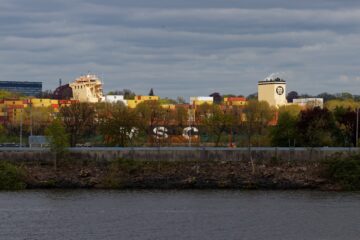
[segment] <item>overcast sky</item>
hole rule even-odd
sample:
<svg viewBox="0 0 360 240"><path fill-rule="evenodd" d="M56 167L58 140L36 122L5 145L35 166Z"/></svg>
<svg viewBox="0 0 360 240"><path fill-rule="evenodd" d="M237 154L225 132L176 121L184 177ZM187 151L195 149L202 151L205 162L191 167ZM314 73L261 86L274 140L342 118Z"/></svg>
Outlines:
<svg viewBox="0 0 360 240"><path fill-rule="evenodd" d="M345 92L360 94L360 1L356 0L167 0L30 0L0 0L0 80L19 81L43 81L43 89L54 89L58 84L58 79L62 78L64 83L72 81L78 76L90 72L99 75L104 81L105 92L116 89L128 88L139 94L147 94L150 88L154 88L155 93L163 97L206 95L215 92L247 95L257 91L257 82L274 72L279 72L288 81L288 91L295 90L300 93Z"/></svg>

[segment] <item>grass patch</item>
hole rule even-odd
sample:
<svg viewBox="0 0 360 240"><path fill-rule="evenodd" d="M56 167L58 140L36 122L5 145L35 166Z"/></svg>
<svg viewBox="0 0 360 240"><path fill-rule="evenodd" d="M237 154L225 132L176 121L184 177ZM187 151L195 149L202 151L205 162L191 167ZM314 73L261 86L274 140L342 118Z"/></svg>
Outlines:
<svg viewBox="0 0 360 240"><path fill-rule="evenodd" d="M143 163L140 161L136 161L132 159L128 159L121 158L114 160L113 160L110 165L108 169L108 173L104 180L103 181L104 187L114 189L122 188L127 180L140 169L143 167Z"/></svg>
<svg viewBox="0 0 360 240"><path fill-rule="evenodd" d="M24 189L26 186L24 179L25 179L25 174L23 170L19 167L14 165L7 162L0 162L0 190L17 190Z"/></svg>

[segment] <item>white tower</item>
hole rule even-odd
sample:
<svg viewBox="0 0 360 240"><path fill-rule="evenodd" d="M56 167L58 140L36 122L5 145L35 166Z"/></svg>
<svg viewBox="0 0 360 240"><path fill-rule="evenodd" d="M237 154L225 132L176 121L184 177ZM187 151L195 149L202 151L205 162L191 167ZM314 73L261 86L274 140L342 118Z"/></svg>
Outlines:
<svg viewBox="0 0 360 240"><path fill-rule="evenodd" d="M260 101L264 101L268 102L270 106L277 107L279 107L287 104L286 93L286 81L283 80L279 78L274 78L276 79L267 79L258 82L258 100Z"/></svg>

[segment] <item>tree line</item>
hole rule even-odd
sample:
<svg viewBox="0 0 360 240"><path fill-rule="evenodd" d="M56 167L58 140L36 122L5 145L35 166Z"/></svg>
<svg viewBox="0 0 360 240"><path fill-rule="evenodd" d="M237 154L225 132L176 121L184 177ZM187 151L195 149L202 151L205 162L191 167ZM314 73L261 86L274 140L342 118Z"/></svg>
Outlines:
<svg viewBox="0 0 360 240"><path fill-rule="evenodd" d="M70 147L82 143L89 142L94 145L119 146L141 146L186 145L189 138L183 139L182 135L185 128L190 129L192 144L215 146L276 146L280 147L297 146L309 147L336 146L349 147L356 146L357 114L358 102L350 101L344 101L336 103L329 101L323 109L310 107L302 110L299 106L293 105L285 106L278 109L273 108L266 102L254 100L249 100L247 105L242 107L204 104L194 109L189 109L185 106L179 106L174 109L163 108L159 102L154 101L144 102L138 105L135 109L131 109L120 103L113 104L107 103L90 104L86 103L77 103L61 108L59 113L55 113L50 109L34 109L31 114L26 109L24 118L28 119L31 115L32 121L31 127L29 121L24 121L22 126L23 136L27 136L31 134L38 135L43 135L47 127L51 126L53 119L57 119L67 135ZM3 141L16 138L19 134L19 122L1 126L0 131Z"/></svg>
<svg viewBox="0 0 360 240"><path fill-rule="evenodd" d="M164 102L143 102L134 109L130 109L120 103L115 104L103 103L94 104L78 103L60 108L59 114L50 108L41 108L25 109L22 124L23 136L34 135L44 135L47 128L57 119L57 124L63 128L70 146L87 143L94 145L119 146L149 146L186 145L188 141L192 144L215 146L276 146L280 147L297 146L310 147L333 146L351 147L357 145L357 110L360 106L356 98L347 94L341 94L336 98L327 100L323 109L309 106L306 110L294 105L285 106L275 110L266 103L249 99L247 106L226 106L219 104L209 105L205 104L189 110L185 105L179 105L174 109L168 109L161 106ZM15 141L19 137L20 122L4 123L0 128L0 142ZM189 136L184 140L184 129L187 129Z"/></svg>

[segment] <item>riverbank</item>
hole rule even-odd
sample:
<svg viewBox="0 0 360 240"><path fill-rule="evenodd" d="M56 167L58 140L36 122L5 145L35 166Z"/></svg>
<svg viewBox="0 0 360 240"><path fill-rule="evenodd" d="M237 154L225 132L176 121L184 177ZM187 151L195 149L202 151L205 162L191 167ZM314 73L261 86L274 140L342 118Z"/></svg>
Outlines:
<svg viewBox="0 0 360 240"><path fill-rule="evenodd" d="M58 161L56 170L52 161L17 161L15 166L19 171L18 179L24 183L17 186L29 189L40 188L85 188L108 189L230 189L304 189L331 190L345 190L344 185L328 176L328 165L320 161L282 161L276 160L248 162L242 161L169 161L153 161L124 159L120 158L112 161L84 160L69 159ZM12 170L12 178L17 174ZM12 181L8 181L10 185Z"/></svg>

